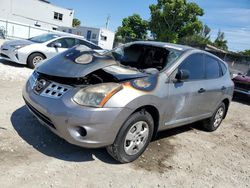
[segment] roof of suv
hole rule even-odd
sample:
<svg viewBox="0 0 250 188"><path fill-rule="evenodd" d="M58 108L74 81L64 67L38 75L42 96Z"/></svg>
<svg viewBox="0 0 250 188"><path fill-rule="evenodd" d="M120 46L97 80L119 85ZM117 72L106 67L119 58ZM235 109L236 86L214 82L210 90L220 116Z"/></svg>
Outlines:
<svg viewBox="0 0 250 188"><path fill-rule="evenodd" d="M137 42L133 42L133 44L151 45L152 46L164 48L171 48L181 51L192 50L196 49L195 48L188 46L176 44L169 43L163 42L147 41L135 41Z"/></svg>

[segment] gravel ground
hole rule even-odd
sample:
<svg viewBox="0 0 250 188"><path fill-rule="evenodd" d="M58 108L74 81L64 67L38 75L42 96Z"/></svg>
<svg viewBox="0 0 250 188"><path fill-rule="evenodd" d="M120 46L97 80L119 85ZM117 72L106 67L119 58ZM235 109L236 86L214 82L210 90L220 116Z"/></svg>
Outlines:
<svg viewBox="0 0 250 188"><path fill-rule="evenodd" d="M21 91L27 77L31 74L31 70L24 67L15 67L8 63L0 64L0 107L0 187L120 187L229 187L250 187L250 115L249 117L250 105L245 102L232 102L228 115L220 127L216 132L210 133L204 132L199 129L199 123L194 124L171 130L160 133L155 141L152 142L147 150L142 157L133 163L121 165L114 161L107 153L104 149L91 150L82 148L69 144L52 133L38 122L29 112L25 106L21 95Z"/></svg>
<svg viewBox="0 0 250 188"><path fill-rule="evenodd" d="M22 81L27 79L31 74L33 70L26 67L25 66L10 62L5 61L0 59L0 74L1 78L0 79L6 81Z"/></svg>

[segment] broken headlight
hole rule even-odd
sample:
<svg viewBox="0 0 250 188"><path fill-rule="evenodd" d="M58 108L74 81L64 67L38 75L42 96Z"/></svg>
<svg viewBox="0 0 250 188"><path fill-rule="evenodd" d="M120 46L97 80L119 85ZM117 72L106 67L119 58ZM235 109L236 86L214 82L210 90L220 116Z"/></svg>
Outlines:
<svg viewBox="0 0 250 188"><path fill-rule="evenodd" d="M103 107L106 102L116 93L122 89L122 85L121 85L117 83L102 83L104 84L99 84L91 86L89 86L78 91L73 98L73 99L77 104L87 106L99 107Z"/></svg>

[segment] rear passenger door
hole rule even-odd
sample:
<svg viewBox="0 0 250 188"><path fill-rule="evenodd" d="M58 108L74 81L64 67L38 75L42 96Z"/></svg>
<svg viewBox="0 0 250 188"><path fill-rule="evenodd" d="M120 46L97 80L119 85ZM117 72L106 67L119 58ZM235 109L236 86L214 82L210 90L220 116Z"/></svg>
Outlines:
<svg viewBox="0 0 250 188"><path fill-rule="evenodd" d="M222 76L223 76L224 72L222 68L223 64L221 64L219 60L216 58L206 54L204 55L205 63L205 75L206 81L205 79L204 84L206 92L204 94L205 98L204 105L204 110L209 113L213 113L215 109L217 104L221 101L223 96L226 89L225 81L224 80Z"/></svg>

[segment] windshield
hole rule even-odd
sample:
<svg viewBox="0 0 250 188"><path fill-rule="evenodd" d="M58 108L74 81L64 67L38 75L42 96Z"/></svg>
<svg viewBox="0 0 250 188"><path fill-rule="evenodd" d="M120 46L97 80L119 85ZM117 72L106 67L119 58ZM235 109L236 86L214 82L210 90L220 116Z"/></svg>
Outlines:
<svg viewBox="0 0 250 188"><path fill-rule="evenodd" d="M169 48L163 48L155 46L148 45L142 44L127 44L120 47L114 49L110 51L105 54L106 55L112 56L115 60L120 62L123 65L136 68L141 70L142 69L146 69L153 68L159 70L170 67L181 55L184 52Z"/></svg>
<svg viewBox="0 0 250 188"><path fill-rule="evenodd" d="M40 35L29 39L27 39L33 42L39 43L43 43L59 37L58 35L54 34L42 34L44 35Z"/></svg>

